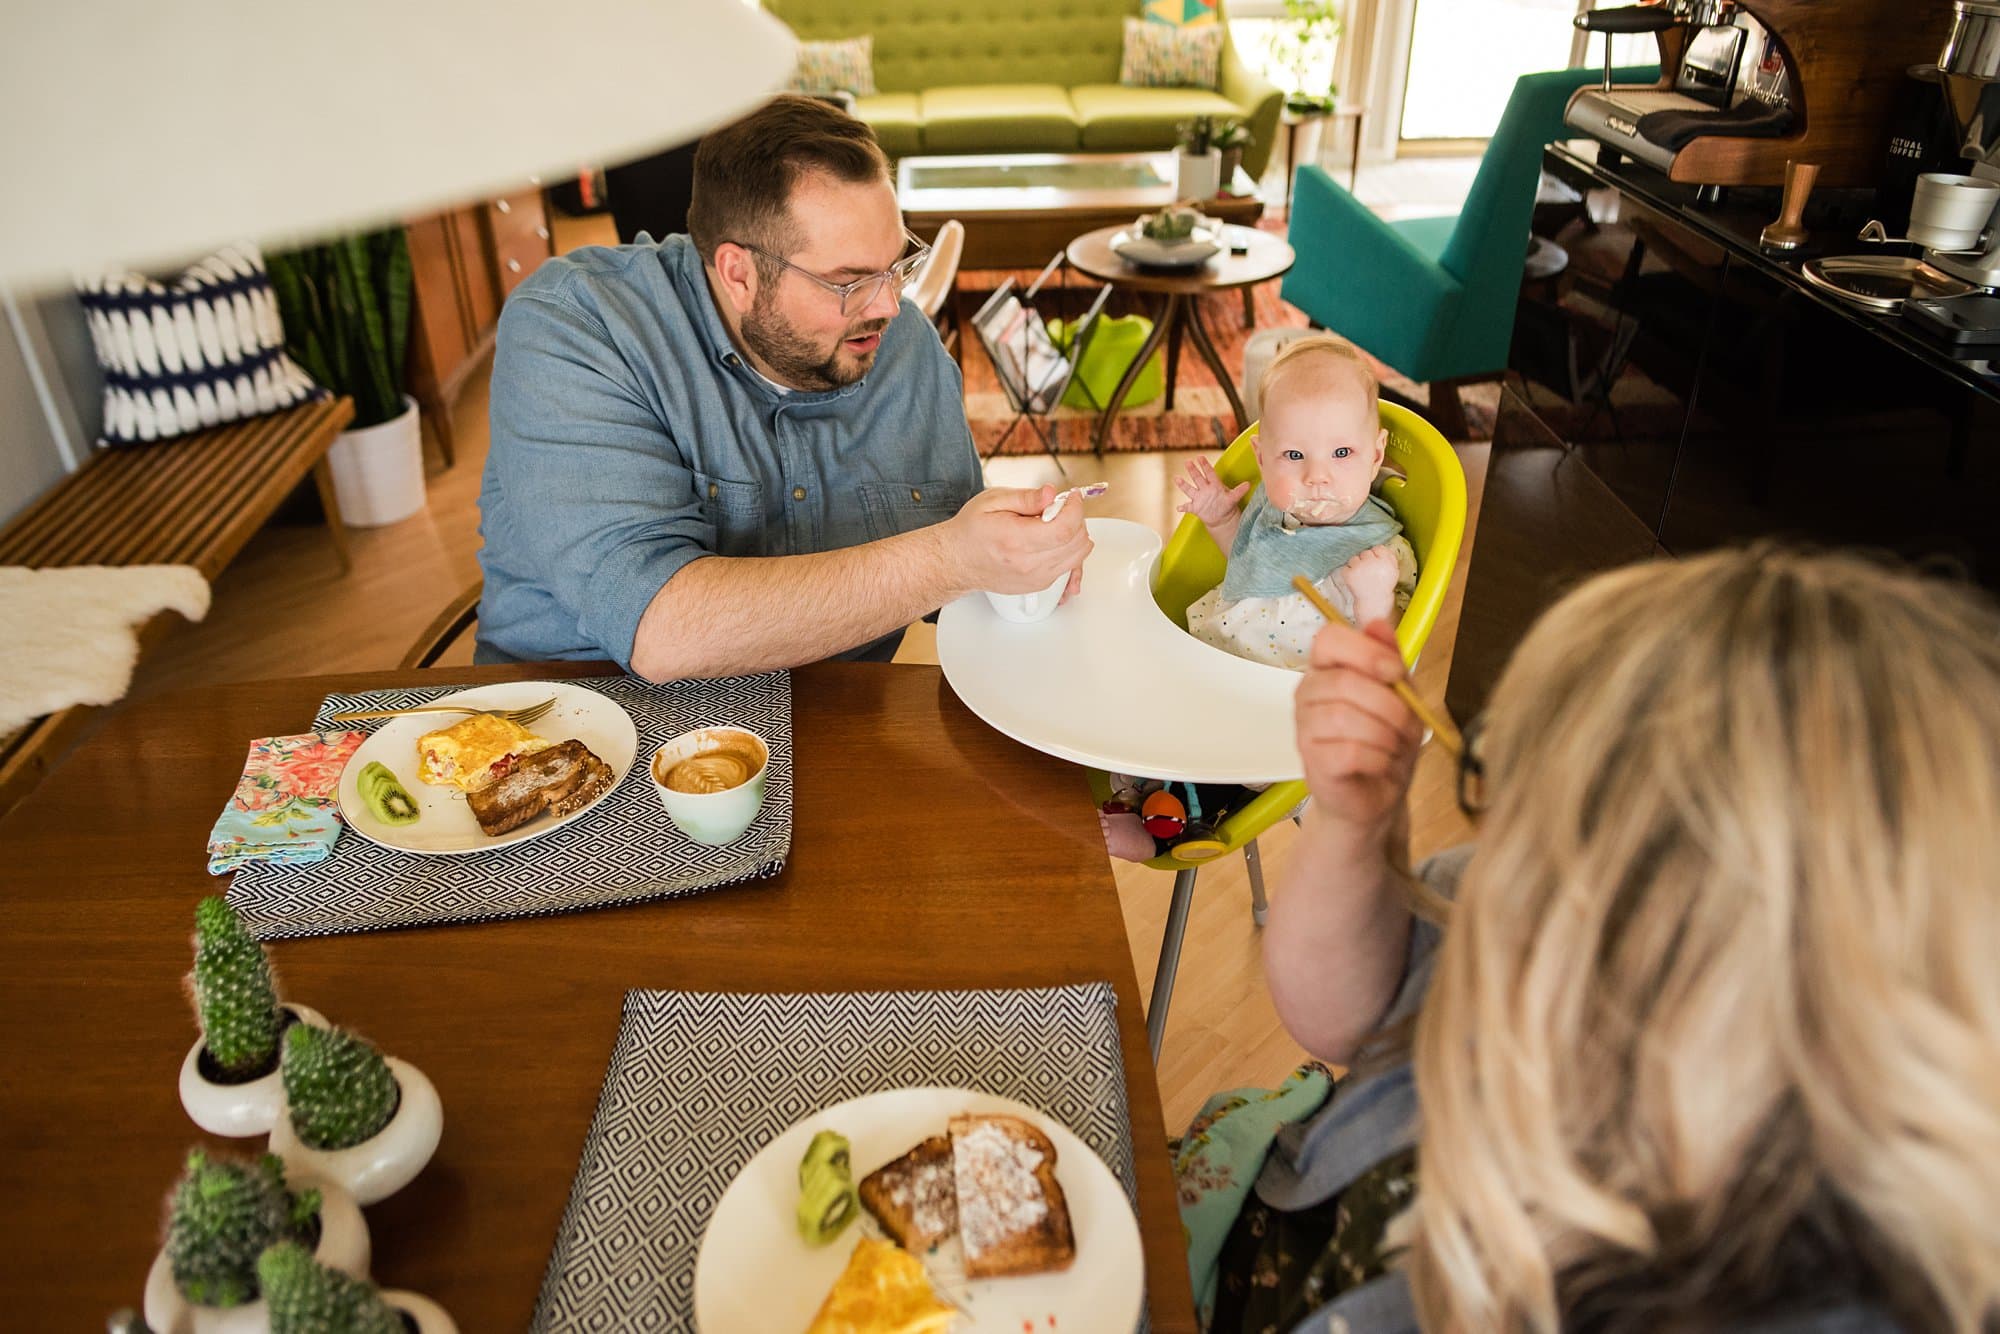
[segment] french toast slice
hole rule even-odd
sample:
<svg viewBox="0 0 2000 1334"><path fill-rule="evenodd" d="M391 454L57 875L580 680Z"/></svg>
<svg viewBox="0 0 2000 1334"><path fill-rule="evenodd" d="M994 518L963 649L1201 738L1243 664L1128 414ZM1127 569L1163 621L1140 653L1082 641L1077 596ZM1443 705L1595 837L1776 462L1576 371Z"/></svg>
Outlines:
<svg viewBox="0 0 2000 1334"><path fill-rule="evenodd" d="M927 1138L908 1152L864 1177L857 1186L861 1203L898 1245L918 1256L957 1233L958 1224L951 1141L944 1135Z"/></svg>
<svg viewBox="0 0 2000 1334"><path fill-rule="evenodd" d="M974 1279L1047 1273L1068 1269L1075 1257L1075 1245L1066 1199L1054 1172L1058 1151L1043 1130L1020 1118L1002 1114L958 1115L950 1120L950 1145L959 1237L964 1253L965 1276Z"/></svg>
<svg viewBox="0 0 2000 1334"><path fill-rule="evenodd" d="M612 775L609 766L578 740L571 739L521 757L509 771L483 789L468 793L466 801L484 833L496 837L521 826L547 811L559 816L577 811L610 786Z"/></svg>

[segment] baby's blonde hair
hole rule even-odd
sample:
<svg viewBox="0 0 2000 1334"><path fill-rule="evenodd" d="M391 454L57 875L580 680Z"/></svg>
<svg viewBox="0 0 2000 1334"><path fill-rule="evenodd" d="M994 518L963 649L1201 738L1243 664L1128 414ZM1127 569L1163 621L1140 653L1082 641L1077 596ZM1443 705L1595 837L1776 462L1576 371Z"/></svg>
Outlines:
<svg viewBox="0 0 2000 1334"><path fill-rule="evenodd" d="M1317 332L1285 343L1274 356L1265 370L1261 385L1262 400L1267 403L1286 369L1334 360L1357 372L1372 411L1379 406L1379 386L1366 359L1354 344L1331 332Z"/></svg>
<svg viewBox="0 0 2000 1334"><path fill-rule="evenodd" d="M1628 568L1588 582L1545 615L1515 654L1493 696L1480 752L1492 801L1450 919L1415 1041L1423 1182L1410 1224L1412 1289L1426 1330L1709 1329L1809 1289L1836 1300L1844 1287L1883 1303L1909 1328L1976 1332L2000 1315L2000 723L2000 616L1981 593L1850 557L1761 548Z"/></svg>

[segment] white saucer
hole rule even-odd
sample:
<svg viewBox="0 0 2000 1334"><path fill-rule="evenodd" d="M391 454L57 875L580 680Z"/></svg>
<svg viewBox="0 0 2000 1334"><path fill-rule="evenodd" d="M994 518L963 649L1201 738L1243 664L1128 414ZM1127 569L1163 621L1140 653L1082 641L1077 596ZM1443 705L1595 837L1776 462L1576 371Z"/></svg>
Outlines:
<svg viewBox="0 0 2000 1334"><path fill-rule="evenodd" d="M1300 674L1246 660L1198 641L1165 615L1151 597L1152 576L1163 542L1144 524L1095 517L1087 522L1095 547L1086 562L1081 593L1040 623L1016 624L1001 620L981 594L946 605L938 620L938 652L946 680L968 708L998 731L1034 749L1085 765L1150 777L1221 783L1274 783L1304 776L1294 741L1293 702Z"/></svg>

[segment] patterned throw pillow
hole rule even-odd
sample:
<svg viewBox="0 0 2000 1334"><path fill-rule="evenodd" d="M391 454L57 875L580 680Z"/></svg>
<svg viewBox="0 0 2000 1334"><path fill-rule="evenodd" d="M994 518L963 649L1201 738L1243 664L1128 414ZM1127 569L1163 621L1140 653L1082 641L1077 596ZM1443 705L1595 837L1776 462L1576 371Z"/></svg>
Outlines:
<svg viewBox="0 0 2000 1334"><path fill-rule="evenodd" d="M1127 17L1124 21L1124 37L1120 84L1132 87L1178 86L1214 89L1218 81L1223 29L1217 24L1194 27L1182 27Z"/></svg>
<svg viewBox="0 0 2000 1334"><path fill-rule="evenodd" d="M102 445L121 446L160 441L225 423L277 411L324 394L284 351L285 337L273 291L259 251L247 243L217 251L165 283L134 272L110 272L79 282L79 293L105 380Z"/></svg>
<svg viewBox="0 0 2000 1334"><path fill-rule="evenodd" d="M792 91L816 95L827 95L844 91L857 97L874 96L877 91L872 70L872 36L865 35L855 38L831 41L800 42L797 66L789 86Z"/></svg>
<svg viewBox="0 0 2000 1334"><path fill-rule="evenodd" d="M1183 27L1205 26L1216 22L1215 0L1145 0L1144 13L1148 21Z"/></svg>

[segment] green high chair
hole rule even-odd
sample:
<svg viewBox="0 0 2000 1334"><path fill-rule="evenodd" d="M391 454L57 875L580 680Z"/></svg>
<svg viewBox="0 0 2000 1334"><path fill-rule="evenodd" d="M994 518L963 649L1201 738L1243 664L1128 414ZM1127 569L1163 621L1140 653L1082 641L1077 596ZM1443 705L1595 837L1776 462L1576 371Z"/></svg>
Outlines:
<svg viewBox="0 0 2000 1334"><path fill-rule="evenodd" d="M1395 632L1403 659L1413 667L1439 615L1468 518L1465 476L1456 454L1438 429L1410 409L1385 401L1380 404L1380 423L1389 433L1383 477L1375 491L1396 513L1417 556L1419 579ZM1213 840L1151 859L1145 865L1177 873L1147 1016L1149 1044L1158 1058L1196 878L1201 865L1236 849L1244 852L1251 882L1254 922L1263 925L1267 906L1256 838L1291 813L1307 795L1303 780L1273 784L1220 822ZM1222 581L1227 559L1198 518L1185 514L1163 549L1153 589L1156 604L1185 629L1188 606ZM1260 478L1254 447L1258 426L1254 423L1226 448L1214 467L1228 487ZM1093 770L1091 784L1100 803L1111 795L1107 774Z"/></svg>

